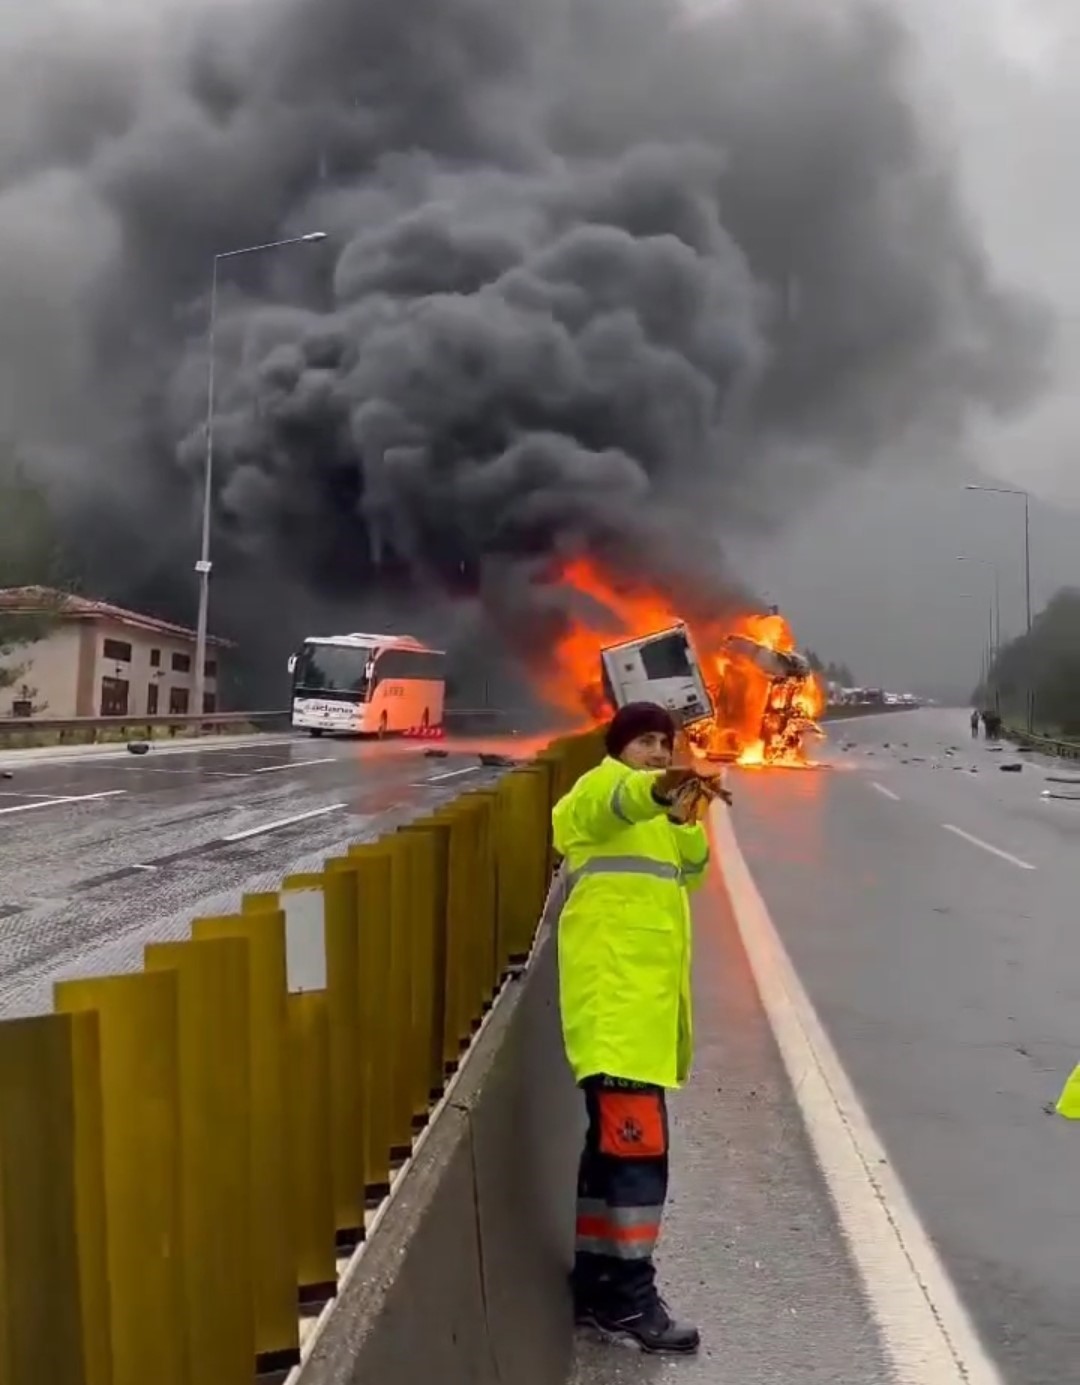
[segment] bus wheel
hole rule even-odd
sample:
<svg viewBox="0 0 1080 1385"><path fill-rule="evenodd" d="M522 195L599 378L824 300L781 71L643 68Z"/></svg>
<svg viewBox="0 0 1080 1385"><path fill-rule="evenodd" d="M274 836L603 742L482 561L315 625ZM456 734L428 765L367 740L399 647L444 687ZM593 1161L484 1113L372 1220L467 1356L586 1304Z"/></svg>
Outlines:
<svg viewBox="0 0 1080 1385"><path fill-rule="evenodd" d="M319 738L323 735L323 731L320 729L311 728L309 731L309 735L313 738Z"/></svg>
<svg viewBox="0 0 1080 1385"><path fill-rule="evenodd" d="M388 714L384 711L380 718L378 729L378 735L379 739L384 739L388 731Z"/></svg>

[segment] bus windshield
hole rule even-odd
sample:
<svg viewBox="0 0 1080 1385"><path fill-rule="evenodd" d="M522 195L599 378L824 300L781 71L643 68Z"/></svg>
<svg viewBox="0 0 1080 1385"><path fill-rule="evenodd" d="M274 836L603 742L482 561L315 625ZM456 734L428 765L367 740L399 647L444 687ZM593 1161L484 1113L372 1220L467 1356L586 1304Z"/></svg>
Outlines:
<svg viewBox="0 0 1080 1385"><path fill-rule="evenodd" d="M344 694L351 700L364 700L368 694L369 688L368 666L372 657L372 649L359 646L350 647L338 645L305 644L298 656L293 674L293 690L300 691Z"/></svg>

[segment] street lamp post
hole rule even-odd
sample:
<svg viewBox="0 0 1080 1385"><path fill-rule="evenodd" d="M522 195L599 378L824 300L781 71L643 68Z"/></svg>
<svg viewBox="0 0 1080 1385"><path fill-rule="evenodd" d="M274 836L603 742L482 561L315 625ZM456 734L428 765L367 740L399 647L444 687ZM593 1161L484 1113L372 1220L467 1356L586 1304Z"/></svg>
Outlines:
<svg viewBox="0 0 1080 1385"><path fill-rule="evenodd" d="M205 460L200 555L195 567L199 580L199 595L196 634L194 685L194 713L202 716L205 706L206 657L210 577L212 566L210 559L214 434L217 301L220 263L224 260L306 244L319 243L327 238L327 232L317 231L298 236L219 253L213 257L208 333L207 411L205 429Z"/></svg>
<svg viewBox="0 0 1080 1385"><path fill-rule="evenodd" d="M1031 571L1030 552L1030 497L1028 492L1022 489L984 485L968 484L964 488L969 491L984 492L1010 496L1022 499L1024 508L1024 565L1026 620L1026 630L1029 635L1032 627ZM1034 704L1033 691L1030 686L1027 691L1027 727L1029 734L1034 731Z"/></svg>
<svg viewBox="0 0 1080 1385"><path fill-rule="evenodd" d="M967 555L957 555L957 562L974 562L989 568L993 577L993 589L994 593L991 629L991 649L995 655L1000 651L1001 643L1000 598L1000 573L997 564L989 560Z"/></svg>
<svg viewBox="0 0 1080 1385"><path fill-rule="evenodd" d="M988 640L983 649L981 681L984 688L988 687L994 654L994 611L991 605L988 614ZM959 599L978 601L982 599L972 592L962 592L958 593Z"/></svg>

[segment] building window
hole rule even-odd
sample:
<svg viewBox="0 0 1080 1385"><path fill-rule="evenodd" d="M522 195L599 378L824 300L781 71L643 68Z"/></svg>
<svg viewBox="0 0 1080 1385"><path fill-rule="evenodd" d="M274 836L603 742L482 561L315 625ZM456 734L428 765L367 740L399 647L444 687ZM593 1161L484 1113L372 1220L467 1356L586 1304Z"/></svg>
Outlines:
<svg viewBox="0 0 1080 1385"><path fill-rule="evenodd" d="M153 716L158 714L159 702L159 684L153 683L148 686L147 693L147 715Z"/></svg>
<svg viewBox="0 0 1080 1385"><path fill-rule="evenodd" d="M191 657L186 654L173 653L171 661L171 666L173 671L179 673L189 673L191 670Z"/></svg>
<svg viewBox="0 0 1080 1385"><path fill-rule="evenodd" d="M127 642L106 638L103 645L104 657L109 660L121 662L131 662L132 656L132 645Z"/></svg>
<svg viewBox="0 0 1080 1385"><path fill-rule="evenodd" d="M103 677L101 685L100 716L124 716L128 714L128 705L129 683L125 680L108 677Z"/></svg>
<svg viewBox="0 0 1080 1385"><path fill-rule="evenodd" d="M216 659L208 659L205 664L205 677L210 678L216 678L217 674L217 663Z"/></svg>
<svg viewBox="0 0 1080 1385"><path fill-rule="evenodd" d="M189 689L174 687L170 689L169 704L169 714L174 716L187 715L189 708Z"/></svg>
<svg viewBox="0 0 1080 1385"><path fill-rule="evenodd" d="M160 668L161 664L161 650L158 648L151 648L149 660L151 668Z"/></svg>

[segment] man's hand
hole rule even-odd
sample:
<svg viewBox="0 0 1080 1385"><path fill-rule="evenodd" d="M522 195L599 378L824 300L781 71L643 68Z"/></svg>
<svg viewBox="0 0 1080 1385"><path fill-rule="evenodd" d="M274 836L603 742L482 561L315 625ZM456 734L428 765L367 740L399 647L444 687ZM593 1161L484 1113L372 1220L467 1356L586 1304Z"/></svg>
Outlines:
<svg viewBox="0 0 1080 1385"><path fill-rule="evenodd" d="M691 768L681 767L671 767L658 775L653 785L652 794L655 801L666 807L672 806L677 796L691 784L696 783L698 778L696 771Z"/></svg>
<svg viewBox="0 0 1080 1385"><path fill-rule="evenodd" d="M714 775L702 775L699 780L700 791L710 802L718 798L729 805L733 802L732 795L725 785L724 777L720 774Z"/></svg>
<svg viewBox="0 0 1080 1385"><path fill-rule="evenodd" d="M696 778L683 784L674 795L667 815L669 820L678 825L689 825L698 821L702 811L709 800L703 795L701 784Z"/></svg>
<svg viewBox="0 0 1080 1385"><path fill-rule="evenodd" d="M681 786L674 795L668 814L669 820L680 825L687 825L702 821L710 804L718 798L730 804L732 799L720 776L705 776L695 774L694 778Z"/></svg>

